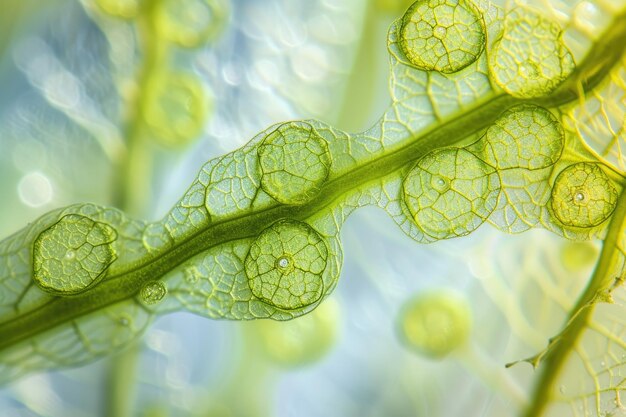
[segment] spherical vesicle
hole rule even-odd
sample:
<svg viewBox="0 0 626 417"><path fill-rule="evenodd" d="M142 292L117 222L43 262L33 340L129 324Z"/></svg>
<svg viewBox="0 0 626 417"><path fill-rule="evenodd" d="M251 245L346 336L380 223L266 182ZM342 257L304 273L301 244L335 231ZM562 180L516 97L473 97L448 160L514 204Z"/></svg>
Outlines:
<svg viewBox="0 0 626 417"><path fill-rule="evenodd" d="M244 265L250 288L254 296L274 307L287 310L292 310L307 306L319 300L323 296L324 284L322 275L326 267L328 251L324 238L309 225L302 222L291 220L281 220L271 225L262 232L252 244L245 260Z"/></svg>
<svg viewBox="0 0 626 417"><path fill-rule="evenodd" d="M496 171L467 150L458 148L451 148L433 151L421 158L405 177L402 188L402 198L413 220L424 233L432 238L441 239L466 235L480 226L495 208L500 187L500 182Z"/></svg>
<svg viewBox="0 0 626 417"><path fill-rule="evenodd" d="M496 84L505 91L515 97L524 98L541 97L555 90L564 79L571 74L575 67L572 55L563 42L561 35L561 30L557 23L543 16L538 12L529 8L516 8L507 14L504 23L504 32L502 38L495 44L493 52L489 56L489 67L491 75Z"/></svg>
<svg viewBox="0 0 626 417"><path fill-rule="evenodd" d="M57 222L40 233L34 242L33 251L33 279L39 287L48 292L58 295L71 295L79 293L96 284L105 274L107 270L116 258L112 243L118 238L115 229L108 225L78 214L70 214L63 217Z"/></svg>
<svg viewBox="0 0 626 417"><path fill-rule="evenodd" d="M150 305L156 304L163 300L167 293L167 289L164 283L160 281L151 281L144 285L140 291L140 295L141 299L145 304Z"/></svg>
<svg viewBox="0 0 626 417"><path fill-rule="evenodd" d="M411 64L420 69L445 73L454 73L468 66L476 60L484 48L485 36L482 18L478 12L469 2L456 0L418 0L408 9L402 19L399 29L398 37L399 47Z"/></svg>
<svg viewBox="0 0 626 417"><path fill-rule="evenodd" d="M533 170L544 168L555 164L561 156L564 143L564 131L561 124L551 112L544 108L533 105L523 104L506 111L487 131L484 137L484 147L483 156L485 161L499 170L513 168L522 168Z"/></svg>
<svg viewBox="0 0 626 417"><path fill-rule="evenodd" d="M551 196L551 203L552 211L559 222L567 226L586 228L596 226L608 219L614 210L617 203L617 190L599 164L582 162L571 165L560 172L555 181Z"/></svg>
<svg viewBox="0 0 626 417"><path fill-rule="evenodd" d="M264 191L277 201L284 204L302 204L308 201L318 194L329 174L331 163L331 159L327 143L310 124L303 122L290 122L282 125L267 135L259 147L258 151L261 174L261 186Z"/></svg>

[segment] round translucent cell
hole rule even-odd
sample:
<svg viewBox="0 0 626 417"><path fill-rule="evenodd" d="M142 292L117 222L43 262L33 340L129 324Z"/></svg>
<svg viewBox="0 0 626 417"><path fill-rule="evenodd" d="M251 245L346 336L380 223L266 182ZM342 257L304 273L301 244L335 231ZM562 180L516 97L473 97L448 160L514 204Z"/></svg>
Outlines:
<svg viewBox="0 0 626 417"><path fill-rule="evenodd" d="M555 181L551 197L551 204L554 215L563 225L583 228L596 226L608 219L615 208L618 194L617 190L599 164L591 163L577 163L566 168L560 172Z"/></svg>
<svg viewBox="0 0 626 417"><path fill-rule="evenodd" d="M308 201L318 194L329 174L331 160L327 143L310 124L302 122L290 122L282 125L268 135L258 148L259 162L262 175L261 180L261 187L273 198L282 204L301 204Z"/></svg>
<svg viewBox="0 0 626 417"><path fill-rule="evenodd" d="M426 234L436 239L441 239L466 235L480 226L495 208L500 188L500 180L494 168L484 162L467 150L455 148L435 150L421 158L403 180L403 200L416 225Z"/></svg>
<svg viewBox="0 0 626 417"><path fill-rule="evenodd" d="M489 61L491 75L498 86L515 97L526 98L540 97L551 93L576 68L571 54L561 39L561 30L557 23L546 18L530 8L518 8L511 11L505 18L503 36L495 45Z"/></svg>
<svg viewBox="0 0 626 417"><path fill-rule="evenodd" d="M167 289L164 283L160 281L151 281L144 285L141 290L140 293L141 300L146 304L151 305L156 304L163 300L167 293Z"/></svg>
<svg viewBox="0 0 626 417"><path fill-rule="evenodd" d="M39 234L34 243L33 252L33 277L38 286L48 292L60 295L70 295L79 293L91 287L101 280L116 257L112 244L117 237L115 230L109 225L94 221L87 217L76 214L70 214L63 217L56 223Z"/></svg>
<svg viewBox="0 0 626 417"><path fill-rule="evenodd" d="M322 275L327 265L328 250L324 239L308 224L292 220L282 220L273 224L263 231L252 244L245 260L245 271L249 281L249 285L254 296L277 308L291 310L307 306L319 300L323 294L324 286Z"/></svg>
<svg viewBox="0 0 626 417"><path fill-rule="evenodd" d="M553 114L544 108L532 105L519 105L507 111L488 129L484 138L485 144L483 155L486 162L498 169L523 168L532 170L544 168L553 165L559 159L562 152L564 140L564 132L560 123Z"/></svg>
<svg viewBox="0 0 626 417"><path fill-rule="evenodd" d="M479 12L467 2L455 0L418 0L407 11L403 17L399 30L398 39L400 48L408 60L417 68L429 71L433 70L444 73L454 73L466 67L475 61L482 52L485 42L485 36L482 18Z"/></svg>

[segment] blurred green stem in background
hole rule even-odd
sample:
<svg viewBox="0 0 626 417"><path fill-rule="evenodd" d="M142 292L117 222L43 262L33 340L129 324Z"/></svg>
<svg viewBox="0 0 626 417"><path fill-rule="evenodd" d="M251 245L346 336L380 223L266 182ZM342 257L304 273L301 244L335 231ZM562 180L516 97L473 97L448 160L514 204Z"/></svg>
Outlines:
<svg viewBox="0 0 626 417"><path fill-rule="evenodd" d="M155 24L155 11L159 0L144 0L141 4L136 20L136 25L139 47L143 54L137 72L135 85L128 99L124 104L123 135L126 145L126 153L122 155L115 168L114 194L112 204L124 211L133 215L145 215L147 203L151 200L150 183L152 164L152 155L146 139L146 130L142 115L147 104L149 82L162 65L167 65L169 44L158 39ZM136 374L142 341L138 340L111 358L107 374L104 416L128 417L132 415L136 383Z"/></svg>
<svg viewBox="0 0 626 417"><path fill-rule="evenodd" d="M123 134L127 147L126 155L118 162L114 191L113 205L132 215L144 214L146 203L151 200L150 185L152 159L146 141L146 130L142 115L148 103L149 94L147 94L150 82L158 70L167 63L169 44L158 38L156 30L155 15L158 0L146 0L141 3L141 8L137 17L137 30L139 47L143 54L136 78L136 86L133 90L126 104L123 126Z"/></svg>
<svg viewBox="0 0 626 417"><path fill-rule="evenodd" d="M133 415L132 410L136 391L137 369L141 347L141 340L132 344L111 358L106 377L106 393L104 405L103 416L108 416L125 417Z"/></svg>

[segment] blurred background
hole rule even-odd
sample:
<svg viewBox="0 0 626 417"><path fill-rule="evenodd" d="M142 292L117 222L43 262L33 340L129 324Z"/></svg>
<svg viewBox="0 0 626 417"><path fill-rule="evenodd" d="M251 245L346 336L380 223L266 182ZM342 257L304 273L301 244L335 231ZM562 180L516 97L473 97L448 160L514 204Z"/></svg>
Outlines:
<svg viewBox="0 0 626 417"><path fill-rule="evenodd" d="M389 105L386 29L412 3L407 0L71 0L3 0L0 19L0 238L6 237L49 210L80 201L120 207L134 217L158 219L180 198L205 161L241 146L260 130L280 121L314 118L354 133L372 125ZM504 365L537 354L557 331L590 273L599 251L593 243L569 243L541 229L510 237L486 225L467 238L420 245L407 238L383 211L365 208L357 211L342 229L345 261L341 278L333 295L311 314L287 323L213 321L182 312L157 318L143 338L123 351L80 368L56 370L26 377L0 388L0 415L7 417L130 416L338 416L516 416L529 398L535 373L528 363L506 369Z"/></svg>

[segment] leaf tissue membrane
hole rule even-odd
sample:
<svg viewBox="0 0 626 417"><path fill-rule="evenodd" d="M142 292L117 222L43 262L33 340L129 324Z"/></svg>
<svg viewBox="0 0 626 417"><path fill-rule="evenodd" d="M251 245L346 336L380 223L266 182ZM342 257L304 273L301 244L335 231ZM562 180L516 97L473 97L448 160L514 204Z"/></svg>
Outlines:
<svg viewBox="0 0 626 417"><path fill-rule="evenodd" d="M241 148L206 163L181 199L159 222L131 219L118 209L89 204L77 204L48 213L0 243L0 379L6 382L32 371L84 363L137 339L156 314L185 310L211 318L246 320L265 318L288 320L311 312L334 290L342 265L341 226L352 210L369 205L383 208L409 237L423 243L468 235L486 222L509 234L540 226L572 240L604 239L602 253L590 282L570 311L564 327L537 356L528 360L538 367L535 390L523 413L529 416L548 414L564 407L578 415L617 415L625 409L619 398L625 389L626 364L624 273L624 170L617 157L597 151L620 141L620 131L582 127L591 101L600 115L613 107L601 94L605 89L626 89L623 41L626 37L626 4L608 1L572 4L570 17L529 6L502 7L483 0L418 0L388 29L391 105L374 126L361 133L347 133L315 120L285 122L268 128ZM424 340L421 327L407 322L418 349L438 358L450 352L444 340ZM587 370L566 394L554 388L575 362ZM588 348L607 359L599 367L589 359ZM464 316L450 307L449 320ZM196 38L184 37L176 42L194 43ZM463 338L450 336L456 347Z"/></svg>

